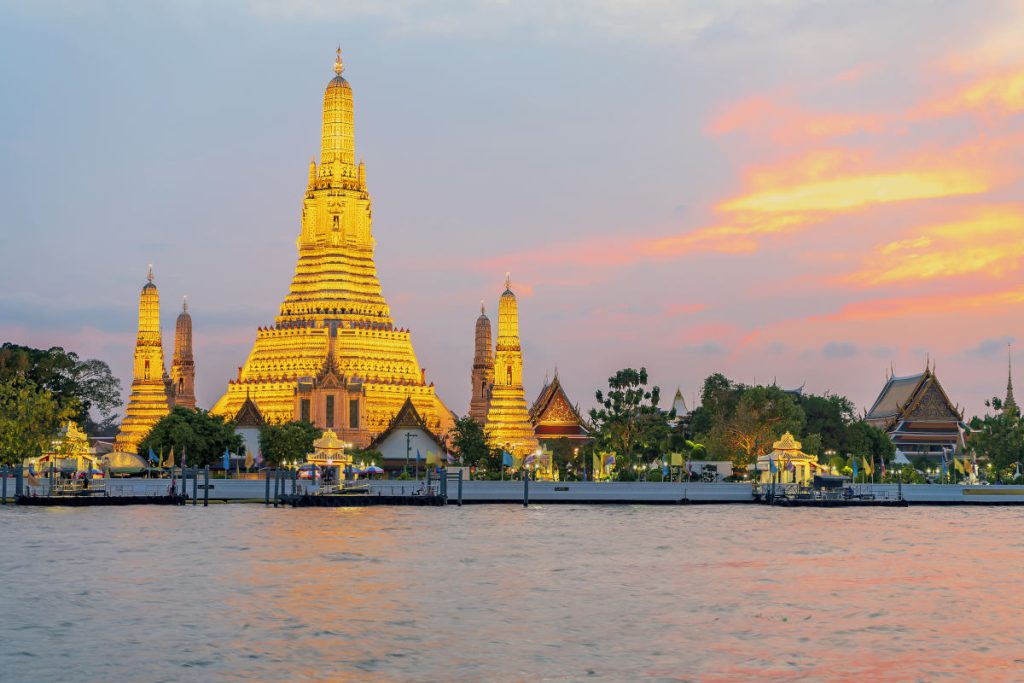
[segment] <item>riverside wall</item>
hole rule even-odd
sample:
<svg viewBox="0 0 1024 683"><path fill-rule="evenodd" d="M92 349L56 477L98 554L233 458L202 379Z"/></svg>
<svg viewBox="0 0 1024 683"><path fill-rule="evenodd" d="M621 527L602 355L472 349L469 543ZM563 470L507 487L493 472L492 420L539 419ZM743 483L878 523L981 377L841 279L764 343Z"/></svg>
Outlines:
<svg viewBox="0 0 1024 683"><path fill-rule="evenodd" d="M530 504L554 503L599 504L710 504L753 503L752 486L744 483L564 482L530 481L528 494ZM1024 504L1024 486L996 486L867 484L854 486L860 492L872 492L881 497L894 498L900 493L912 505ZM464 481L462 485L462 503L467 504L523 504L523 481ZM214 479L209 480L209 500L215 501L263 502L266 489L265 480ZM111 480L108 484L116 495L149 495L167 490L171 481L164 479L127 478ZM367 481L371 492L386 495L407 494L421 487L424 482L391 480ZM458 493L456 481L449 481L448 501L455 504ZM298 492L314 492L318 489L307 481L297 481ZM14 480L8 479L8 500L13 502ZM201 477L196 492L201 503L204 493ZM190 497L194 490L191 478L184 490ZM285 484L285 492L292 493L292 483L289 479ZM175 488L181 493L180 479Z"/></svg>

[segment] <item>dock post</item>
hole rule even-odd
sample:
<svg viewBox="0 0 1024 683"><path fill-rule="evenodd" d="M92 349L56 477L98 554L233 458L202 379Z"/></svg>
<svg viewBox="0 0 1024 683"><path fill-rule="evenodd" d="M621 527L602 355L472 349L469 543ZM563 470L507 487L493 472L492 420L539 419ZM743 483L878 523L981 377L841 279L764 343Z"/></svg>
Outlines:
<svg viewBox="0 0 1024 683"><path fill-rule="evenodd" d="M523 506L524 508L528 507L528 498L529 478L528 474L524 470L524 475L523 479L524 483L523 502Z"/></svg>
<svg viewBox="0 0 1024 683"><path fill-rule="evenodd" d="M270 501L270 471L269 463L265 469L265 507L269 507Z"/></svg>
<svg viewBox="0 0 1024 683"><path fill-rule="evenodd" d="M275 468L274 481L274 495L273 502L274 508L278 508L278 501L280 493L281 480L280 473L280 469Z"/></svg>
<svg viewBox="0 0 1024 683"><path fill-rule="evenodd" d="M209 497L209 490L210 472L208 464L204 469L204 507L208 507Z"/></svg>
<svg viewBox="0 0 1024 683"><path fill-rule="evenodd" d="M198 468L194 468L193 471L192 504L195 506L197 505L198 497Z"/></svg>
<svg viewBox="0 0 1024 683"><path fill-rule="evenodd" d="M297 494L298 474L299 474L298 469L292 470L292 494L293 496Z"/></svg>
<svg viewBox="0 0 1024 683"><path fill-rule="evenodd" d="M2 492L0 492L0 504L6 505L7 501L7 480L9 473L9 468L5 466L0 471L0 478L2 478Z"/></svg>
<svg viewBox="0 0 1024 683"><path fill-rule="evenodd" d="M15 494L16 498L21 496L23 493L23 468L20 462L15 473Z"/></svg>
<svg viewBox="0 0 1024 683"><path fill-rule="evenodd" d="M458 474L458 482L457 486L458 490L458 506L462 507L462 489L463 475L463 471L460 467Z"/></svg>

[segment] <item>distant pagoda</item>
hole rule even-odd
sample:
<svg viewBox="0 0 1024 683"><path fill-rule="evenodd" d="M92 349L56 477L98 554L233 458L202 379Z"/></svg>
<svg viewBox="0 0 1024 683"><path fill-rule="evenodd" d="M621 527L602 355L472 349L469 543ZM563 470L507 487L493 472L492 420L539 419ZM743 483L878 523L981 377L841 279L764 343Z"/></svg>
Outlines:
<svg viewBox="0 0 1024 683"><path fill-rule="evenodd" d="M494 360L492 344L492 334L490 320L486 315L484 305L481 300L480 313L475 326L475 350L471 376L471 400L469 410L469 416L482 425L486 422L490 399L491 389L494 379Z"/></svg>
<svg viewBox="0 0 1024 683"><path fill-rule="evenodd" d="M248 396L269 423L306 418L321 428L334 430L342 439L363 446L387 427L408 397L432 430L442 434L452 427L454 419L425 378L414 353L409 331L395 327L382 292L373 258L375 242L371 232L371 199L367 190L364 164L355 158L352 90L345 77L339 48L334 68L336 76L329 82L324 95L320 165L311 160L297 243L298 261L291 285L272 326L258 328L254 348L211 412L234 417Z"/></svg>
<svg viewBox="0 0 1024 683"><path fill-rule="evenodd" d="M114 444L114 452L135 454L140 443L158 421L169 413L173 403L173 388L165 368L160 326L159 295L150 265L146 283L140 293L138 330L134 354L133 377L128 405Z"/></svg>
<svg viewBox="0 0 1024 683"><path fill-rule="evenodd" d="M192 321L188 309L187 299L183 299L182 311L176 321L174 349L170 375L174 390L174 405L192 409L196 409L195 386L195 369L192 348Z"/></svg>
<svg viewBox="0 0 1024 683"><path fill-rule="evenodd" d="M492 446L503 449L514 455L523 456L537 451L539 447L525 399L523 383L523 365L518 323L518 304L507 275L505 290L499 299L498 332L494 361L494 378L484 431L488 441Z"/></svg>

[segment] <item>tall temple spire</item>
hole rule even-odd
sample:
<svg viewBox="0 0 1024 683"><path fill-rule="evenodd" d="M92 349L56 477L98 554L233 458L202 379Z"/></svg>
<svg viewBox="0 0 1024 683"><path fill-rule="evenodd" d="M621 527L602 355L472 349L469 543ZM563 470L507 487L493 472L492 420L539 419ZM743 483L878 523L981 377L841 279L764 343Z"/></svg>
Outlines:
<svg viewBox="0 0 1024 683"><path fill-rule="evenodd" d="M195 370L192 349L192 321L188 309L187 297L183 297L182 311L177 318L176 322L174 348L170 375L174 391L174 405L192 409L196 408L195 387Z"/></svg>
<svg viewBox="0 0 1024 683"><path fill-rule="evenodd" d="M303 188L297 260L293 278L272 326L260 327L251 353L211 412L234 418L249 395L261 414L269 421L309 419L322 428L332 428L345 440L365 447L375 434L385 429L409 397L430 428L442 434L455 425L452 414L425 380L407 329L395 327L374 263L371 200L365 181L365 165L355 163L352 87L344 77L339 48L331 77L323 94L322 136L319 163L310 162L308 184ZM330 353L338 374L338 388L310 384L304 380L317 377ZM326 391L334 392L328 408Z"/></svg>
<svg viewBox="0 0 1024 683"><path fill-rule="evenodd" d="M114 444L114 451L125 453L136 453L139 444L155 423L169 412L171 405L169 380L165 369L159 315L159 292L154 283L152 265L149 265L147 280L140 293L138 330L134 354L133 377L128 405Z"/></svg>
<svg viewBox="0 0 1024 683"><path fill-rule="evenodd" d="M499 300L498 336L495 350L494 379L485 427L485 434L492 445L520 456L532 453L538 449L539 445L534 433L525 399L523 383L523 365L518 324L518 301L511 289L510 277L506 273L506 288Z"/></svg>
<svg viewBox="0 0 1024 683"><path fill-rule="evenodd" d="M1019 412L1019 408L1017 404L1013 393L1012 376L1012 346L1008 342L1008 378L1006 396L1003 405L1003 409L1004 413L1013 413L1015 414Z"/></svg>
<svg viewBox="0 0 1024 683"><path fill-rule="evenodd" d="M484 304L481 299L480 315L477 319L475 327L475 350L471 374L471 400L468 414L482 426L486 421L492 384L494 380L494 358L493 354L490 319L485 314Z"/></svg>
<svg viewBox="0 0 1024 683"><path fill-rule="evenodd" d="M322 178L330 178L334 184L341 183L344 178L355 180L357 174L355 166L353 104L352 90L348 82L341 74L344 69L341 59L339 46L334 67L336 75L329 83L324 95L323 106L322 139L320 162L320 173Z"/></svg>

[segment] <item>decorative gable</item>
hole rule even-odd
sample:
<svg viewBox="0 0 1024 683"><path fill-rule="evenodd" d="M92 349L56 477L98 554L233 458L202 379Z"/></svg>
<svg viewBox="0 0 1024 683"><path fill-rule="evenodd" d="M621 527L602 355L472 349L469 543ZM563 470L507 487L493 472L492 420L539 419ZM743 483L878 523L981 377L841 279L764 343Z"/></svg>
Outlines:
<svg viewBox="0 0 1024 683"><path fill-rule="evenodd" d="M960 421L960 416L957 410L950 403L948 398L933 376L906 409L903 418L907 420L930 421Z"/></svg>

